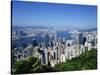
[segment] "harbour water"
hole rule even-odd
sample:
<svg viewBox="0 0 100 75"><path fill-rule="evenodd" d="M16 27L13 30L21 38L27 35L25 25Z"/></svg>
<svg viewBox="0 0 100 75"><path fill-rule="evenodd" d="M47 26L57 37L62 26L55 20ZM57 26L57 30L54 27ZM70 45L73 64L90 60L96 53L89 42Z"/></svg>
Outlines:
<svg viewBox="0 0 100 75"><path fill-rule="evenodd" d="M32 44L32 40L35 39L38 43L43 42L44 42L45 37L40 36L42 35L37 35L35 36L31 36L18 39L12 41L15 47L22 47L23 43L28 44L26 45L31 44ZM56 32L57 38L64 38L68 40L69 39L71 39L71 34L66 31L58 31ZM51 39L52 39L52 38L51 37Z"/></svg>

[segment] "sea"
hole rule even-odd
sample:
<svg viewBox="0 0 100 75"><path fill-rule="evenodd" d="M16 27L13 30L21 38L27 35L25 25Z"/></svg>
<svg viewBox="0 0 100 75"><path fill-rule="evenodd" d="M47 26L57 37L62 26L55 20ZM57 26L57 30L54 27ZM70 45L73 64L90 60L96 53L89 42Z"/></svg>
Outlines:
<svg viewBox="0 0 100 75"><path fill-rule="evenodd" d="M32 44L33 39L35 39L38 43L43 42L44 42L45 37L44 39L42 36L38 35L37 36L33 36L21 38L16 40L12 40L12 42L16 48L18 47L22 47L23 45L24 42L26 45ZM71 36L70 32L69 34L68 31L56 31L57 38L65 38L67 40L72 39Z"/></svg>

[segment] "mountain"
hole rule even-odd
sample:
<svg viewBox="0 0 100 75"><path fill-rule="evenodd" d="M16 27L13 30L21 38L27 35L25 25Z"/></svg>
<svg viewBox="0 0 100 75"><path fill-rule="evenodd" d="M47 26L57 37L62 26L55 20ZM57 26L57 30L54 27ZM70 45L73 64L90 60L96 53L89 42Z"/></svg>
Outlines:
<svg viewBox="0 0 100 75"><path fill-rule="evenodd" d="M78 31L84 32L88 32L95 31L96 30L97 32L97 28L91 28L93 29L88 29L80 30Z"/></svg>

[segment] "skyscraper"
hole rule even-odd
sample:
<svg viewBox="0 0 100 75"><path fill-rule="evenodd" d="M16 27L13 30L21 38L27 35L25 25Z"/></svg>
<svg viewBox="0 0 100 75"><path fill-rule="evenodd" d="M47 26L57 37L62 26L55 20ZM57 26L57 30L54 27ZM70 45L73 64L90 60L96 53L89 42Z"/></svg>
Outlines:
<svg viewBox="0 0 100 75"><path fill-rule="evenodd" d="M49 35L47 32L44 38L44 41L47 48L49 45L50 40Z"/></svg>
<svg viewBox="0 0 100 75"><path fill-rule="evenodd" d="M83 34L81 33L79 33L78 38L79 42L77 43L82 44L83 44Z"/></svg>
<svg viewBox="0 0 100 75"><path fill-rule="evenodd" d="M84 37L83 40L83 45L85 45L86 39L86 37Z"/></svg>
<svg viewBox="0 0 100 75"><path fill-rule="evenodd" d="M55 25L54 32L54 40L56 43L57 39L56 28L56 27Z"/></svg>

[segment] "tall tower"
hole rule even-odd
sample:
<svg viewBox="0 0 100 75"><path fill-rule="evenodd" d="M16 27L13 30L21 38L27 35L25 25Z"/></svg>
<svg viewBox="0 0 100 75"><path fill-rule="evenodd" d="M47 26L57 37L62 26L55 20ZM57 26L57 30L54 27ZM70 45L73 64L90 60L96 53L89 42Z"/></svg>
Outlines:
<svg viewBox="0 0 100 75"><path fill-rule="evenodd" d="M44 39L45 37L45 42L46 48L49 44L50 38L48 33L46 33Z"/></svg>
<svg viewBox="0 0 100 75"><path fill-rule="evenodd" d="M82 33L78 33L77 36L76 40L77 38L77 43L79 44L83 44L83 34Z"/></svg>
<svg viewBox="0 0 100 75"><path fill-rule="evenodd" d="M55 25L54 32L54 40L56 43L57 39L56 28L56 27Z"/></svg>

